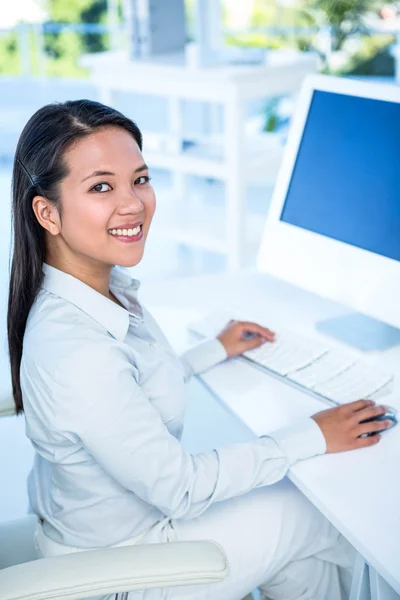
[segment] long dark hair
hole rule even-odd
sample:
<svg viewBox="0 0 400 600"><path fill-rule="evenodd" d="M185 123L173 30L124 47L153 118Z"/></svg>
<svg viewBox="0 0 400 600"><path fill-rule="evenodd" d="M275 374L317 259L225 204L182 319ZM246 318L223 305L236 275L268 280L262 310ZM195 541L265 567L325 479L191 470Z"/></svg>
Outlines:
<svg viewBox="0 0 400 600"><path fill-rule="evenodd" d="M103 127L116 126L123 128L131 134L142 150L142 135L135 123L116 110L95 101L83 99L46 105L37 111L26 124L19 139L14 159L12 183L12 225L14 244L10 275L7 321L8 344L11 370L12 390L17 415L23 411L23 402L20 381L20 367L22 355L23 341L28 315L38 293L43 279L42 266L45 259L45 241L44 230L38 221L32 207L33 198L37 195L43 196L55 205L62 221L62 209L59 193L59 184L68 173L63 157L65 152L73 142L98 130Z"/></svg>

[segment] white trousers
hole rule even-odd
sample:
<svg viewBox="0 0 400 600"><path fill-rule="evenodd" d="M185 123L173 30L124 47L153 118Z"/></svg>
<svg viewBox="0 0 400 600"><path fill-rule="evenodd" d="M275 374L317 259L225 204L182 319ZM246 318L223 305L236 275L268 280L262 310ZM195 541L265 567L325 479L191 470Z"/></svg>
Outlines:
<svg viewBox="0 0 400 600"><path fill-rule="evenodd" d="M272 600L344 600L348 598L355 555L354 549L289 480L285 479L279 483L254 490L245 495L214 504L198 518L189 520L167 520L140 539L140 543L148 543L169 541L214 540L222 546L226 554L230 569L230 575L221 582L209 584L130 592L128 600L241 600L250 592L258 587L263 597ZM40 553L46 555L58 553L52 541L49 546L43 541L43 534L38 541ZM115 596L107 596L100 600L115 600Z"/></svg>

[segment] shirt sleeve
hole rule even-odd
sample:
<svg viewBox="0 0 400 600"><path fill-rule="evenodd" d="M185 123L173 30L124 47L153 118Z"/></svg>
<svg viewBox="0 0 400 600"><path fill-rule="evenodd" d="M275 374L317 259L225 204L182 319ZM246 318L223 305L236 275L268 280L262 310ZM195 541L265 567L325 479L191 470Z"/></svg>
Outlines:
<svg viewBox="0 0 400 600"><path fill-rule="evenodd" d="M305 459L313 456L325 453L327 448L325 438L320 428L314 419L307 417L269 434L269 437L273 438L280 448L285 454L290 466L299 460Z"/></svg>
<svg viewBox="0 0 400 600"><path fill-rule="evenodd" d="M160 415L138 384L140 380L136 367L132 364L122 348L106 340L95 344L90 340L76 348L74 353L66 352L67 357L54 373L56 404L53 409L57 414L58 428L70 438L72 433L103 469L124 487L149 504L155 506L164 514L172 518L191 519L201 514L213 503L246 493L252 489L274 483L283 478L296 456L295 445L301 446L311 431L317 443L309 443L304 451L297 451L297 457L305 458L323 450L319 437L311 424L300 426L291 443L289 431L275 432L274 436L264 436L251 442L233 444L208 452L193 455L187 452L177 439L169 433Z"/></svg>
<svg viewBox="0 0 400 600"><path fill-rule="evenodd" d="M227 358L227 352L224 346L217 338L204 340L191 347L182 354L180 358L184 368L186 381L188 381L192 375L199 374L216 365Z"/></svg>

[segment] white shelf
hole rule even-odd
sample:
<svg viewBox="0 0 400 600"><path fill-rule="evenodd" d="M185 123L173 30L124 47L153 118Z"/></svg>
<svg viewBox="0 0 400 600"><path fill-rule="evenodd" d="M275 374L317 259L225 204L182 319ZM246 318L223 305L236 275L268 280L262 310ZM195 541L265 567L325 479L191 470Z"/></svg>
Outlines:
<svg viewBox="0 0 400 600"><path fill-rule="evenodd" d="M169 169L177 172L225 180L227 176L225 165L220 161L201 158L187 152L182 152L175 155L169 154L169 155L156 152L147 151L144 149L143 153L147 164L151 167L155 167L163 169Z"/></svg>
<svg viewBox="0 0 400 600"><path fill-rule="evenodd" d="M167 98L180 98L210 102L225 102L232 93L238 89L242 100L248 100L260 97L281 95L295 92L306 75L317 71L318 57L313 53L289 52L276 51L270 53L268 62L264 65L215 64L205 68L191 68L186 66L182 56L173 55L155 58L151 61L140 60L136 61L130 60L126 52L107 52L84 55L79 58L79 65L89 69L93 82L104 90L133 91L144 94L154 94Z"/></svg>
<svg viewBox="0 0 400 600"><path fill-rule="evenodd" d="M153 167L172 170L176 172L214 178L225 181L231 176L227 163L224 159L224 150L222 136L213 138L208 141L200 141L180 152L174 153L171 149L168 135L156 136L145 132L143 153L148 166ZM260 134L246 137L243 155L244 161L242 177L246 177L246 181L275 180L283 155L283 147L276 134Z"/></svg>
<svg viewBox="0 0 400 600"><path fill-rule="evenodd" d="M177 200L172 191L162 191L157 194L157 209L151 227L149 236L161 237L175 242L197 247L207 251L226 254L227 244L226 212L223 204L212 204L203 202L195 196ZM265 221L265 215L247 211L243 228L245 255L250 256L255 254L259 245Z"/></svg>

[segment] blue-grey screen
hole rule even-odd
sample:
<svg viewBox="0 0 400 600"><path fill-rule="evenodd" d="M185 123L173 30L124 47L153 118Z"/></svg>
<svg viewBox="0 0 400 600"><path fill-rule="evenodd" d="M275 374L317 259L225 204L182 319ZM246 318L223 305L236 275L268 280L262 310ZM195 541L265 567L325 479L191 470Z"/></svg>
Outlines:
<svg viewBox="0 0 400 600"><path fill-rule="evenodd" d="M281 217L282 221L396 260L400 261L400 104L391 102L315 90Z"/></svg>

